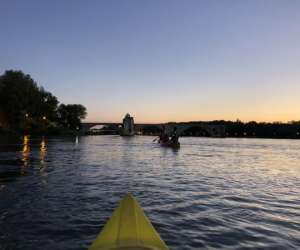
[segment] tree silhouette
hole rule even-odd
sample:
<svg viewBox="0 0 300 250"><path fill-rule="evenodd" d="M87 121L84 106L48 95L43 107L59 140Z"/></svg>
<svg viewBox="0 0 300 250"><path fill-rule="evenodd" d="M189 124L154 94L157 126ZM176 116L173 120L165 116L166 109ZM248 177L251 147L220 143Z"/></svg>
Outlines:
<svg viewBox="0 0 300 250"><path fill-rule="evenodd" d="M71 129L76 129L80 127L81 119L84 119L86 115L86 108L79 104L66 105L62 104L58 107L59 102L53 94L38 86L36 82L32 79L30 75L25 74L21 71L7 70L4 74L0 76L0 119L0 123L5 124L12 130L21 132L22 131L35 131L44 130L50 127L57 127L62 126Z"/></svg>

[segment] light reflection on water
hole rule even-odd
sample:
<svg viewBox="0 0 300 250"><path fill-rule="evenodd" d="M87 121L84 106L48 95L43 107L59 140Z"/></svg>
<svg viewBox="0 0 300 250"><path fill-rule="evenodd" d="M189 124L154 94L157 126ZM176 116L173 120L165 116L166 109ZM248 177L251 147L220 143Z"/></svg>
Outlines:
<svg viewBox="0 0 300 250"><path fill-rule="evenodd" d="M300 141L292 140L181 138L181 150L162 148L152 142L152 137L123 138L118 136L99 136L68 138L52 138L24 136L21 140L0 142L0 249L85 249L95 237L123 195L130 191L136 196L162 237L172 249L220 249L260 248L297 249L300 245Z"/></svg>
<svg viewBox="0 0 300 250"><path fill-rule="evenodd" d="M28 165L30 153L29 136L27 135L26 134L23 138L23 145L21 153L22 155L21 159L23 163L23 166L21 166L21 174L25 174L25 173Z"/></svg>
<svg viewBox="0 0 300 250"><path fill-rule="evenodd" d="M47 164L45 160L47 153L47 146L46 142L45 137L42 137L42 139L40 145L40 163L39 170L42 176L45 177L47 177ZM42 182L46 184L47 182L46 178L44 178Z"/></svg>

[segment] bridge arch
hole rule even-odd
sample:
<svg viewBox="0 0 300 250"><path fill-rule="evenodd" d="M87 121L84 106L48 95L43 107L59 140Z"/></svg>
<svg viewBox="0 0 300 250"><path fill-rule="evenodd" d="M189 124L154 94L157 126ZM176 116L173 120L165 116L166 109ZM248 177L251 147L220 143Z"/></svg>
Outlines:
<svg viewBox="0 0 300 250"><path fill-rule="evenodd" d="M195 125L197 124L193 125L192 125L184 127L180 132L180 136L192 136L207 137L211 137L212 135L211 131L208 129L200 125Z"/></svg>

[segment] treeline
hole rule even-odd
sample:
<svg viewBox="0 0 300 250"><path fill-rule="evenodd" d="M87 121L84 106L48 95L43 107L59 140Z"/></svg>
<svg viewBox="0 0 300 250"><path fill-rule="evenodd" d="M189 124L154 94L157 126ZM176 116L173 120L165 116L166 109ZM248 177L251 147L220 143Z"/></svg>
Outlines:
<svg viewBox="0 0 300 250"><path fill-rule="evenodd" d="M81 125L81 120L85 118L87 113L85 107L80 104L59 104L57 97L40 86L32 79L30 75L25 74L21 71L7 70L4 74L0 76L0 129L8 131L27 133L59 133L62 131L75 131L80 129Z"/></svg>
<svg viewBox="0 0 300 250"><path fill-rule="evenodd" d="M221 120L217 121L213 121L209 122L210 124L221 125L225 126L226 136L229 137L245 137L268 138L300 138L300 121L292 121L287 123L275 122L271 123L263 122L257 122L253 121L249 122L243 122L239 120L235 121L228 121Z"/></svg>

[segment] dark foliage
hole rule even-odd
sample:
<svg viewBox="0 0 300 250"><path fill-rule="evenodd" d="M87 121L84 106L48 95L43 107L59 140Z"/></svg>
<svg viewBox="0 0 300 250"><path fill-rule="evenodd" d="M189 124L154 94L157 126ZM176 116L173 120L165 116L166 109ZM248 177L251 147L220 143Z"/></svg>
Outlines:
<svg viewBox="0 0 300 250"><path fill-rule="evenodd" d="M58 108L58 116L60 124L65 127L72 129L76 129L77 130L81 128L81 119L83 119L86 117L87 111L86 113L86 109L83 105L77 104L68 104L70 105L61 104Z"/></svg>
<svg viewBox="0 0 300 250"><path fill-rule="evenodd" d="M162 129L160 127L149 125L150 126L145 126L140 132L144 135L159 135L161 133Z"/></svg>
<svg viewBox="0 0 300 250"><path fill-rule="evenodd" d="M56 131L60 128L76 129L80 127L80 121L86 117L86 111L85 107L79 104L66 105L62 104L58 106L59 103L56 97L51 93L38 86L36 82L30 76L25 74L21 71L7 70L4 74L0 76L0 127L18 132L35 132ZM65 107L64 111L62 113L62 107Z"/></svg>
<svg viewBox="0 0 300 250"><path fill-rule="evenodd" d="M213 124L224 125L226 132L226 136L231 137L247 137L268 138L300 138L300 121L292 121L288 123L284 123L276 122L272 123L249 121L251 122L242 122L238 120L234 122L232 121L213 121L208 123Z"/></svg>

